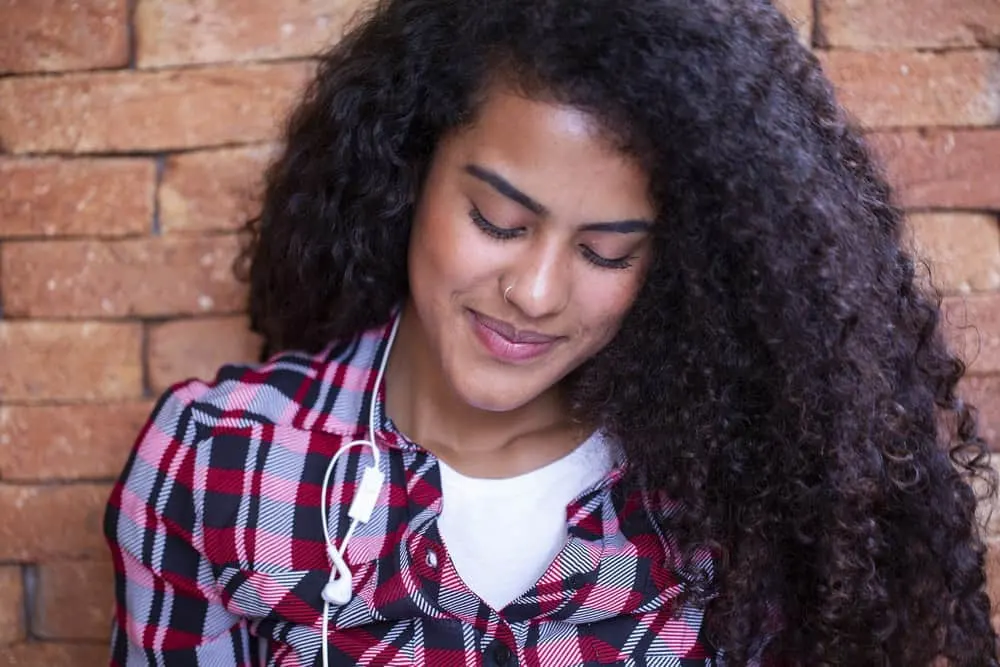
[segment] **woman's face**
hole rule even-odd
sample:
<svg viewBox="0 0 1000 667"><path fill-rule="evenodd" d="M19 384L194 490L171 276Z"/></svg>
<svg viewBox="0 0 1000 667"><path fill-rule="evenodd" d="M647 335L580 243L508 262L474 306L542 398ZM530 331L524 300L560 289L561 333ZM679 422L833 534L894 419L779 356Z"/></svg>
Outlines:
<svg viewBox="0 0 1000 667"><path fill-rule="evenodd" d="M501 88L489 93L474 124L443 138L436 150L416 209L409 252L409 276L412 302L429 348L456 394L471 406L496 412L517 409L545 392L607 344L616 334L641 285L651 257L650 231L656 214L648 195L648 174L599 133L593 117L573 108L533 101Z"/></svg>

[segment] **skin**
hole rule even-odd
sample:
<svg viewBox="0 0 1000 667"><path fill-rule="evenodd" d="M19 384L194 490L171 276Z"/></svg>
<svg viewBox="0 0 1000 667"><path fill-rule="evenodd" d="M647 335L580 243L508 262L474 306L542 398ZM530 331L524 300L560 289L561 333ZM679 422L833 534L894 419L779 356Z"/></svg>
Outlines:
<svg viewBox="0 0 1000 667"><path fill-rule="evenodd" d="M500 85L489 90L474 123L441 139L417 204L410 242L408 263L410 290L386 374L387 412L404 433L453 467L472 477L507 477L535 470L575 449L593 427L571 421L559 382L613 339L638 292L651 258L649 231L656 214L648 195L648 176L634 160L620 152L586 113L574 108L526 98ZM512 332L528 332L528 338L549 337L549 343L510 345ZM509 350L529 350L530 359L510 358Z"/></svg>

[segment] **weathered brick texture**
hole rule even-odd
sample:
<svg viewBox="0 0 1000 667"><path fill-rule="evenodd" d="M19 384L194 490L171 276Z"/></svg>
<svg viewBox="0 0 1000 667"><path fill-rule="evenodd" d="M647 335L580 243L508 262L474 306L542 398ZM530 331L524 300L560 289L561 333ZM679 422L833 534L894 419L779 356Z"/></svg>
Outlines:
<svg viewBox="0 0 1000 667"><path fill-rule="evenodd" d="M968 365L969 373L975 375L986 375L1000 373L1000 294L989 293L960 297L948 297L943 302L943 314L946 328L952 341L955 352L959 354Z"/></svg>
<svg viewBox="0 0 1000 667"><path fill-rule="evenodd" d="M814 22L813 0L777 0L776 5L783 10L785 14L793 24L797 27L800 38L804 44L809 44L811 40Z"/></svg>
<svg viewBox="0 0 1000 667"><path fill-rule="evenodd" d="M71 236L120 236L149 234L154 209L156 169L153 159L112 158L108 159L60 159L50 158L28 159L4 159L0 156L0 238Z"/></svg>
<svg viewBox="0 0 1000 667"><path fill-rule="evenodd" d="M128 0L4 0L0 5L0 72L21 72L52 71L122 67L128 64L129 57L128 34Z"/></svg>
<svg viewBox="0 0 1000 667"><path fill-rule="evenodd" d="M46 485L39 486L0 484L0 561L36 562L54 559L106 558L106 545L103 534L102 521L105 504L111 488L105 484Z"/></svg>
<svg viewBox="0 0 1000 667"><path fill-rule="evenodd" d="M171 0L138 0L135 17L138 47L137 54L139 67L155 67L184 64L244 61L308 56L319 50L342 34L345 25L364 3L357 0L294 0L279 2L271 0L189 0L182 2Z"/></svg>
<svg viewBox="0 0 1000 667"><path fill-rule="evenodd" d="M988 588L988 592L992 600L1000 599L1000 541L996 540L991 540L988 544L988 550L986 556L986 570L989 583ZM994 603L992 619L994 627L1000 627L1000 609Z"/></svg>
<svg viewBox="0 0 1000 667"><path fill-rule="evenodd" d="M901 203L911 208L928 208L1000 211L1000 129L995 127L990 129L962 129L910 130L895 132L881 132L871 135L872 145L885 164L896 188Z"/></svg>
<svg viewBox="0 0 1000 667"><path fill-rule="evenodd" d="M184 153L167 158L158 195L161 227L164 233L185 232L202 232L239 229L253 214L265 166L276 150L272 145Z"/></svg>
<svg viewBox="0 0 1000 667"><path fill-rule="evenodd" d="M25 607L22 568L11 565L1 565L0 570L0 645L24 640L26 636L26 626L24 616Z"/></svg>
<svg viewBox="0 0 1000 667"><path fill-rule="evenodd" d="M149 372L149 382L154 393L161 393L179 379L194 377L211 379L219 367L226 363L252 362L256 360L260 345L259 339L249 332L247 320L242 317L229 317L194 320L178 320L156 325L150 329L148 338Z"/></svg>
<svg viewBox="0 0 1000 667"><path fill-rule="evenodd" d="M872 50L889 49L960 47L1000 47L1000 3L991 0L820 0L821 27L828 46Z"/></svg>
<svg viewBox="0 0 1000 667"><path fill-rule="evenodd" d="M51 642L34 641L26 643L20 643L5 647L0 646L0 667L77 667L106 664L108 659L107 642L95 643Z"/></svg>
<svg viewBox="0 0 1000 667"><path fill-rule="evenodd" d="M0 402L41 402L78 400L91 401L110 401L139 398L143 395L141 325L133 323L10 321L0 323Z"/></svg>
<svg viewBox="0 0 1000 667"><path fill-rule="evenodd" d="M820 58L826 72L836 86L842 102L859 122L868 127L958 126L988 126L1000 123L1000 88L997 84L997 72L1000 67L1000 53L993 51L960 51L933 53L906 51L872 52L838 51L826 51Z"/></svg>
<svg viewBox="0 0 1000 667"><path fill-rule="evenodd" d="M33 405L16 404L0 406L0 480L41 482L46 480L109 479L117 476L130 448L154 405L150 400L91 404Z"/></svg>
<svg viewBox="0 0 1000 667"><path fill-rule="evenodd" d="M151 72L131 71L75 74L58 77L13 77L0 80L0 143L9 152L79 152L152 151L264 141L273 138L289 103L302 88L311 66L303 61L279 64L217 67Z"/></svg>
<svg viewBox="0 0 1000 667"><path fill-rule="evenodd" d="M106 665L112 575L100 522L109 490L159 393L188 376L210 379L220 364L255 359L260 341L246 329L245 290L230 274L242 224L256 213L264 168L277 149L283 117L315 68L314 52L336 40L366 0L0 0L0 667ZM776 0L830 75L848 112L863 125L906 213L905 241L929 264L932 283L944 296L945 332L970 369L959 390L979 411L980 434L1000 449L1000 0ZM1000 507L989 524L991 595L1000 602Z"/></svg>
<svg viewBox="0 0 1000 667"><path fill-rule="evenodd" d="M978 418L979 435L991 443L995 443L1000 433L1000 375L987 375L983 376L969 376L963 380L960 389L962 397L977 408Z"/></svg>
<svg viewBox="0 0 1000 667"><path fill-rule="evenodd" d="M909 227L913 234L919 257L925 258L930 267L933 284L941 291L968 293L974 291L988 291L1000 288L1000 233L995 216L979 213L916 213L909 216Z"/></svg>
<svg viewBox="0 0 1000 667"><path fill-rule="evenodd" d="M240 246L235 236L201 236L176 238L162 237L100 242L95 240L23 242L6 243L0 252L4 270L0 280L6 313L18 317L53 317L92 318L134 316L158 317L202 313L240 311L244 301L244 289L232 280L232 267Z"/></svg>
<svg viewBox="0 0 1000 667"><path fill-rule="evenodd" d="M71 640L106 640L108 636L108 615L113 603L113 586L109 576L110 564L104 560L44 562L38 566L35 596L31 606L31 628L34 635L44 639Z"/></svg>

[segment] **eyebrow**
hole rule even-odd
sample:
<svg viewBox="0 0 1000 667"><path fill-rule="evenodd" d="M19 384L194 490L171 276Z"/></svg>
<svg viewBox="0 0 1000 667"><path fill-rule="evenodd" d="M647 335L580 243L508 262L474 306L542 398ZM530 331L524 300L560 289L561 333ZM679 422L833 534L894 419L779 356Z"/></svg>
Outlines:
<svg viewBox="0 0 1000 667"><path fill-rule="evenodd" d="M465 168L466 173L486 183L502 195L516 202L536 215L544 216L549 213L547 208L529 196L518 189L497 173L475 164L467 164Z"/></svg>
<svg viewBox="0 0 1000 667"><path fill-rule="evenodd" d="M582 231L610 232L626 234L652 231L653 225L651 222L644 220L633 219L628 220L588 223L581 227Z"/></svg>
<svg viewBox="0 0 1000 667"><path fill-rule="evenodd" d="M489 185L500 194L517 203L537 215L542 216L548 215L549 211L546 207L523 192L494 171L475 164L469 164L464 167L465 172ZM609 232L625 234L651 231L653 225L650 221L637 219L587 223L581 227L581 231Z"/></svg>

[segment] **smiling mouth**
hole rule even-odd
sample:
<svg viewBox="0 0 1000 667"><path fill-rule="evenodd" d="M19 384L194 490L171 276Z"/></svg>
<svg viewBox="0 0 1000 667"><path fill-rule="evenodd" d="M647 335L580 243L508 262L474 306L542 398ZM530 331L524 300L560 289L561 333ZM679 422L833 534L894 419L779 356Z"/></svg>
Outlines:
<svg viewBox="0 0 1000 667"><path fill-rule="evenodd" d="M518 330L512 325L504 321L492 318L477 312L473 311L475 316L483 326L487 327L512 343L519 344L548 344L556 341L557 337L546 335L541 333L528 330Z"/></svg>
<svg viewBox="0 0 1000 667"><path fill-rule="evenodd" d="M512 324L470 310L473 329L479 342L495 357L502 361L515 363L528 361L546 354L561 338L527 330L517 330Z"/></svg>

